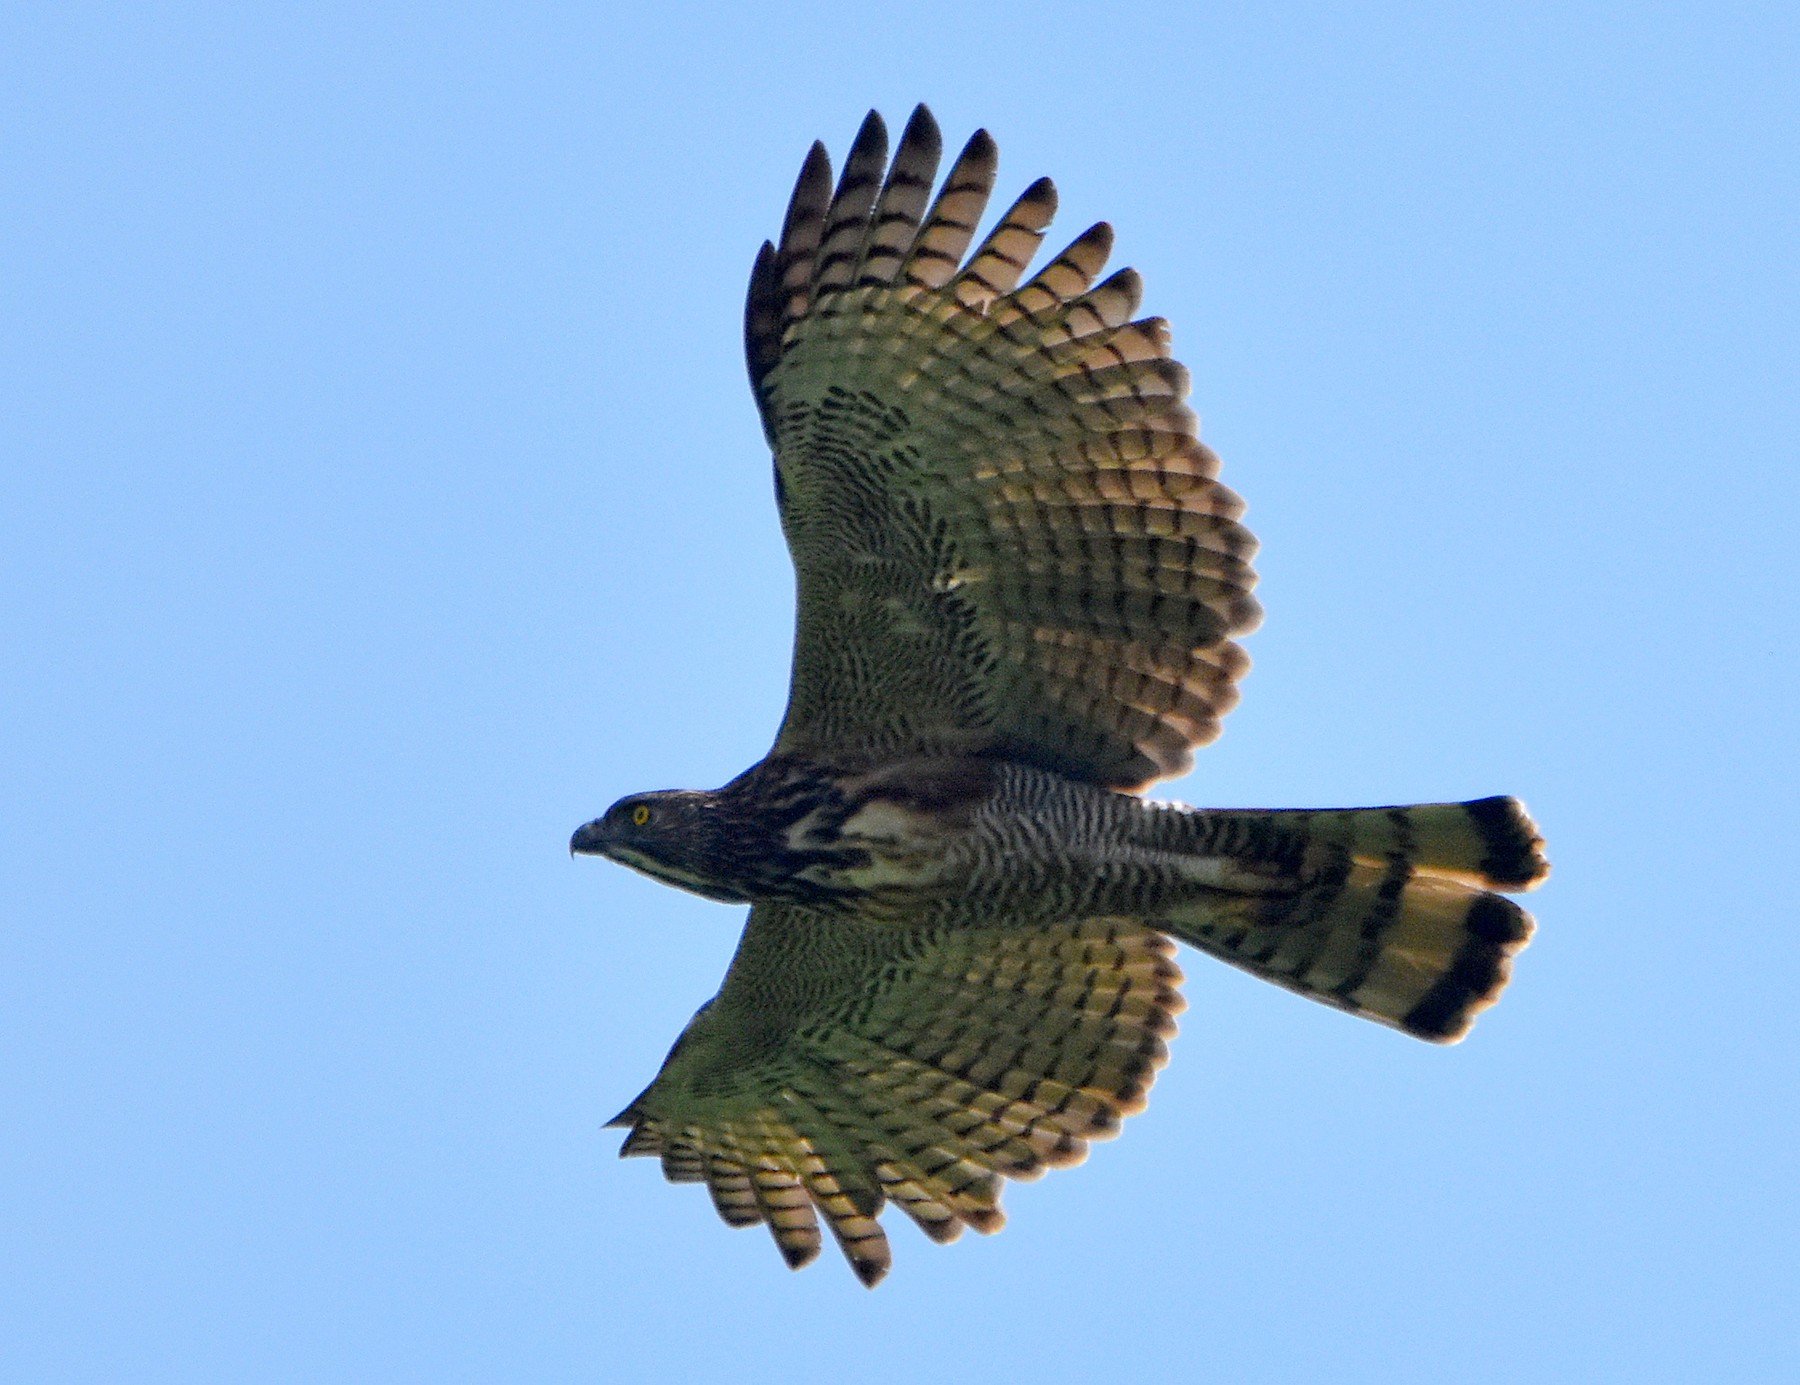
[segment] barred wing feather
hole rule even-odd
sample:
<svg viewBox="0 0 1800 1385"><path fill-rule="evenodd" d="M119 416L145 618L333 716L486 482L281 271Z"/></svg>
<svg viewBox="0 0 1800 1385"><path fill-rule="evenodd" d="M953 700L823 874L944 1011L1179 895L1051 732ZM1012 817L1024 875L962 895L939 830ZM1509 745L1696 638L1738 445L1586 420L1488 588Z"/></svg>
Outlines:
<svg viewBox="0 0 1800 1385"><path fill-rule="evenodd" d="M1141 1109L1182 1005L1172 943L1136 921L1088 918L1040 930L982 929L924 930L783 905L758 904L719 994L693 1018L654 1082L612 1123L632 1129L620 1153L660 1157L670 1181L705 1183L723 1220L735 1226L766 1224L790 1266L809 1263L821 1249L821 1217L861 1280L873 1286L888 1270L891 1252L877 1217L886 1202L895 1203L935 1241L953 1241L967 1225L985 1233L999 1229L1001 1178L1027 1179L1085 1158L1088 1141L1116 1135L1121 1119Z"/></svg>
<svg viewBox="0 0 1800 1385"><path fill-rule="evenodd" d="M866 119L835 189L822 145L808 155L777 246L765 245L754 270L745 323L750 374L775 456L781 515L798 576L797 633L790 704L775 749L850 763L912 752L999 753L1112 787L1133 788L1189 768L1191 748L1214 739L1248 661L1232 640L1259 620L1241 501L1217 481L1218 459L1200 441L1162 319L1133 320L1141 285L1130 269L1095 284L1113 242L1110 227L1097 224L1020 286L1057 202L1050 180L1035 182L964 261L996 174L996 148L984 131L970 140L926 211L941 140L928 111L918 108L889 165L880 117Z"/></svg>

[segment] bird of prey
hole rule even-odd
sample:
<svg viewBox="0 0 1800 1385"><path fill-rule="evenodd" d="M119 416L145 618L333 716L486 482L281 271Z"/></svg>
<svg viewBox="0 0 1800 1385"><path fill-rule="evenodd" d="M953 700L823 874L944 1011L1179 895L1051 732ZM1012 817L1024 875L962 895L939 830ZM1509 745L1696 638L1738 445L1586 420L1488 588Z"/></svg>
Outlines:
<svg viewBox="0 0 1800 1385"><path fill-rule="evenodd" d="M875 1285L891 1264L879 1212L892 1201L936 1242L1001 1226L1000 1183L1075 1162L1143 1105L1182 1004L1173 939L1311 998L1430 1041L1454 1042L1501 990L1533 921L1500 893L1530 889L1548 873L1537 831L1516 799L1342 810L1201 810L1137 796L1216 737L1248 661L1234 640L1260 621L1242 507L1198 433L1164 320L1136 317L1141 282L1129 268L1097 282L1114 235L1098 223L1021 284L1057 203L1050 180L1033 182L970 256L967 252L996 177L997 147L984 130L970 138L933 198L941 135L921 105L888 162L884 122L869 114L834 185L822 143L806 156L777 244L763 244L751 274L745 328L749 373L774 461L774 492L798 580L790 703L769 755L719 790L632 794L574 833L571 851L604 856L712 900L751 905L746 929L719 992L688 1023L653 1082L612 1123L630 1129L621 1154L658 1156L670 1181L704 1183L727 1224L766 1224L792 1267L818 1255L821 1217L863 1283Z"/></svg>

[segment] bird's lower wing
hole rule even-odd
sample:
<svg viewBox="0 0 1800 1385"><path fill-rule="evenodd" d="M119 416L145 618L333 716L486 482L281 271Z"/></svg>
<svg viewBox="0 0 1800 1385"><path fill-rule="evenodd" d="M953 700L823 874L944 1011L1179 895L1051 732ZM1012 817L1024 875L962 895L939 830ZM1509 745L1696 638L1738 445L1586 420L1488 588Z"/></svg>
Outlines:
<svg viewBox="0 0 1800 1385"><path fill-rule="evenodd" d="M892 1200L937 1242L955 1239L966 1225L988 1233L1001 1227L1000 1178L1026 1179L1085 1158L1088 1140L1115 1135L1122 1118L1141 1109L1182 1005L1172 943L1129 919L1087 919L1047 929L928 930L781 905L757 904L721 991L689 1024L654 1082L612 1123L631 1128L622 1155L659 1155L670 1182L705 1182L723 1219L733 1225L767 1224L789 1265L804 1266L819 1252L821 1214L860 1279L873 1286L888 1270L891 1254L877 1215Z"/></svg>

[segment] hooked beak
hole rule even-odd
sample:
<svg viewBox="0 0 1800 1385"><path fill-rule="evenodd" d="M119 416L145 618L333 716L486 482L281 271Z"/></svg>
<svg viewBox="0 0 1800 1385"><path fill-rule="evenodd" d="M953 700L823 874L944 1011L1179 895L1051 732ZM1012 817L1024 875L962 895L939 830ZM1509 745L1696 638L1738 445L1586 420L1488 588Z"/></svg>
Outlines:
<svg viewBox="0 0 1800 1385"><path fill-rule="evenodd" d="M602 819L595 819L577 829L571 838L569 846L570 854L605 855L609 840L609 836L604 827Z"/></svg>

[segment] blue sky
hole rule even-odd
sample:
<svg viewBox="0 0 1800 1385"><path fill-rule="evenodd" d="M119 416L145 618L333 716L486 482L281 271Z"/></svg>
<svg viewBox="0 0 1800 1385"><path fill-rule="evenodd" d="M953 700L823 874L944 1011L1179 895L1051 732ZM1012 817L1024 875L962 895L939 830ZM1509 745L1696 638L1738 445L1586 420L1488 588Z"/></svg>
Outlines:
<svg viewBox="0 0 1800 1385"><path fill-rule="evenodd" d="M1794 860L1800 148L1800 18L1780 5L945 5L886 6L13 6L0 15L0 783L0 1375L22 1381L926 1380L993 1370L1041 1382L1117 1374L1226 1381L1787 1380L1799 1369ZM1266 620L1240 710L1172 796L1213 805L1327 806L1519 793L1545 828L1556 867L1512 991L1459 1049L1431 1050L1188 956L1190 1009L1149 1111L1079 1170L1010 1191L1005 1234L935 1249L890 1213L897 1269L874 1295L828 1258L801 1276L597 1128L646 1081L731 954L739 914L564 851L570 829L631 789L720 784L765 751L785 697L792 587L738 345L743 280L814 137L840 155L870 105L897 123L924 98L955 145L980 123L1000 140L1002 196L1055 175L1065 239L1105 216L1195 377L1194 402L1261 539Z"/></svg>

